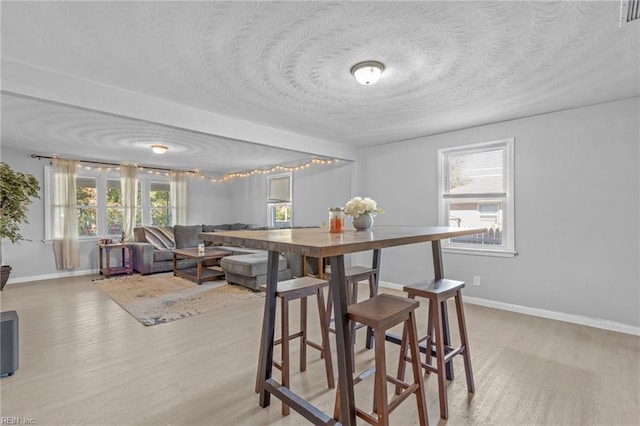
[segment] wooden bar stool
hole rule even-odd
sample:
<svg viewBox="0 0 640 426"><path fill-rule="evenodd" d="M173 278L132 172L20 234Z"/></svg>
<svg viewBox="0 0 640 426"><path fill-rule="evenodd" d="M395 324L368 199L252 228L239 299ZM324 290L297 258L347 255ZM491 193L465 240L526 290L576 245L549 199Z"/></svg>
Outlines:
<svg viewBox="0 0 640 426"><path fill-rule="evenodd" d="M438 382L441 419L448 419L447 391L445 381L445 365L451 361L454 356L459 355L463 357L468 392L472 393L475 391L467 333L461 295L461 289L465 286L464 282L445 279L429 280L405 286L404 291L408 293L408 297L413 299L417 296L429 299L429 305L427 331L427 335L419 340L425 341L426 351L425 362L420 364L428 373L432 372L438 374ZM456 348L444 344L444 332L442 316L443 305L451 297L455 298L455 302L461 345ZM414 363L414 355L408 358L406 352L407 340L406 333L403 333L397 379L402 380L405 372L405 361ZM436 361L436 368L431 363L432 353L435 353ZM397 386L396 393L402 391Z"/></svg>
<svg viewBox="0 0 640 426"><path fill-rule="evenodd" d="M375 365L354 378L354 386L375 372L374 397L374 413L370 414L356 407L356 415L372 425L388 425L390 413L412 394L416 395L420 426L428 424L426 400L421 368L419 361L412 363L414 382L409 384L388 375L386 369L385 340L386 330L404 322L403 335L407 337L412 359L419 360L419 353L417 332L414 311L420 305L417 301L386 294L381 294L364 301L347 307L348 316L351 321L357 321L370 327L374 330L375 350ZM387 396L387 381L403 389L398 395L394 395L390 402ZM339 420L340 406L339 388L336 394L336 403L334 413L334 419Z"/></svg>
<svg viewBox="0 0 640 426"><path fill-rule="evenodd" d="M328 281L310 277L303 277L280 282L279 281L275 296L281 299L281 334L280 339L274 341L274 346L281 343L281 363L273 361L273 366L282 371L282 385L289 388L290 384L290 368L289 345L290 340L300 337L300 371L306 371L307 345L320 351L325 362L327 384L330 389L335 387L329 340L323 289L329 285ZM317 299L322 339L321 345L307 339L307 297L315 295ZM289 302L300 298L300 331L289 335ZM258 394L261 390L262 384L260 380L260 372L258 373L255 390ZM283 403L281 413L285 416L289 414L289 407ZM262 285L261 289L266 292L266 286Z"/></svg>
<svg viewBox="0 0 640 426"><path fill-rule="evenodd" d="M347 303L350 305L358 302L358 282L367 280L369 284L369 297L372 298L378 294L377 279L378 269L359 266L345 267L345 279L347 286ZM332 287L330 284L327 299L327 316L329 318L329 323L333 321L332 309L333 305ZM351 322L351 336L352 344L355 344L356 336L355 331L363 327L365 324ZM372 333L367 333L367 337L366 348L372 348ZM330 272L325 274L325 278L331 280ZM335 333L335 330L329 326L329 331Z"/></svg>

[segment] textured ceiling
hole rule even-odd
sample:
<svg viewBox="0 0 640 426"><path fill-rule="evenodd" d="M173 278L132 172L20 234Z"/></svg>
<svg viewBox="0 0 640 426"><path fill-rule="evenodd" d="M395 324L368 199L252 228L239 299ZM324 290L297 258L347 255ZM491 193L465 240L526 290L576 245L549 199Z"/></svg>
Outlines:
<svg viewBox="0 0 640 426"><path fill-rule="evenodd" d="M619 2L217 2L2 2L2 59L108 88L114 88L299 135L356 147L391 142L590 104L640 96L640 22L618 26ZM182 132L177 129L107 115L14 97L16 90L5 90L2 100L3 145L36 148L37 144L50 144L41 151L70 152L84 149L109 159L135 152L143 142L159 137L176 143L176 156L163 160L179 166L225 171L296 160L323 152L320 141L317 152L304 148L297 152L274 148L271 140L246 139L268 146L260 147L218 137L215 128L204 133ZM386 68L381 81L373 86L359 86L348 71L357 62L373 59L383 62ZM17 88L28 86L25 75L7 75L3 68L2 80ZM50 95L45 82L37 83L43 96Z"/></svg>

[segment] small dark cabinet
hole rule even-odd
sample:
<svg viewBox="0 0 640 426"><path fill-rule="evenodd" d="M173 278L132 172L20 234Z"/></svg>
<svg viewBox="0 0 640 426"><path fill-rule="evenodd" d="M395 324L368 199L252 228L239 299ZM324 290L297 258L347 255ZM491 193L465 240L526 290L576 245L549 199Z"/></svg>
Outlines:
<svg viewBox="0 0 640 426"><path fill-rule="evenodd" d="M18 336L18 316L16 311L0 312L0 376L12 376L18 368L19 353L18 350L19 341Z"/></svg>

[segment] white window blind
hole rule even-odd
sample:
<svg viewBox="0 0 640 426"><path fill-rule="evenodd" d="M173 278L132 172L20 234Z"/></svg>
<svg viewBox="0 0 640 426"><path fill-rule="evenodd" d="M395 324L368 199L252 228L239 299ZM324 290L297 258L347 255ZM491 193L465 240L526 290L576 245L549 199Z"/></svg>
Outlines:
<svg viewBox="0 0 640 426"><path fill-rule="evenodd" d="M291 202L292 198L291 193L291 177L289 174L288 176L272 177L269 179L268 194L268 203L286 203Z"/></svg>
<svg viewBox="0 0 640 426"><path fill-rule="evenodd" d="M490 194L504 196L506 192L505 176L504 172L505 168L505 147L499 147L499 148L482 151L459 153L453 153L446 155L446 170L448 175L446 180L445 197L449 197L454 196L458 197L465 194Z"/></svg>

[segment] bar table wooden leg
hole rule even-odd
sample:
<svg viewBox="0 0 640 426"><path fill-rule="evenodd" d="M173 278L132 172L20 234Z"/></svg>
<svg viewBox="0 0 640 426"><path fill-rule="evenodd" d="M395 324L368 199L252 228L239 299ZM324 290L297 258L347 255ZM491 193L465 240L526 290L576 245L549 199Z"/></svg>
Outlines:
<svg viewBox="0 0 640 426"><path fill-rule="evenodd" d="M269 251L268 255L267 272L267 286L265 298L265 305L263 321L262 346L260 352L259 373L263 383L272 378L274 339L275 320L276 312L276 296L278 276L279 251ZM262 385L260 391L260 407L267 407L270 403L270 393L267 391L266 386Z"/></svg>
<svg viewBox="0 0 640 426"><path fill-rule="evenodd" d="M348 315L347 310L347 287L345 278L344 255L330 257L332 277L334 310L337 352L338 378L341 399L340 404L340 420L343 425L356 425L355 403L353 383L353 378L351 366L353 365Z"/></svg>
<svg viewBox="0 0 640 426"><path fill-rule="evenodd" d="M372 269L378 270L375 276L374 290L373 293L375 294L370 294L370 298L378 294L379 284L379 279L381 256L381 249L375 249L373 252ZM373 349L373 342L374 338L373 333L373 329L370 327L367 328L366 343L366 349Z"/></svg>
<svg viewBox="0 0 640 426"><path fill-rule="evenodd" d="M434 267L434 278L436 281L444 278L444 273L442 259L441 245L440 240L432 241L432 251ZM448 321L448 315L446 302L442 302L440 307L441 309L441 317L443 333L443 341L445 346L450 346L451 344L450 329ZM448 380L454 380L453 364L451 360L446 363L445 370L445 375Z"/></svg>

